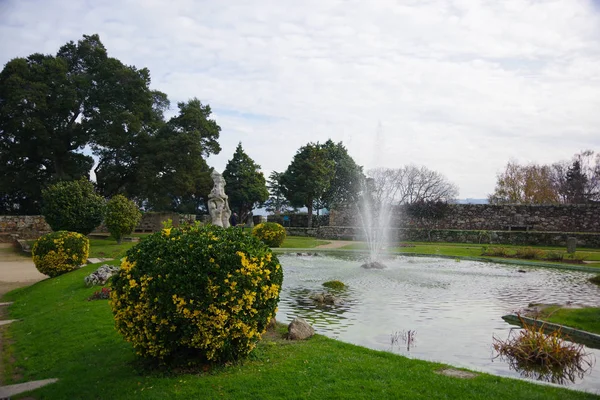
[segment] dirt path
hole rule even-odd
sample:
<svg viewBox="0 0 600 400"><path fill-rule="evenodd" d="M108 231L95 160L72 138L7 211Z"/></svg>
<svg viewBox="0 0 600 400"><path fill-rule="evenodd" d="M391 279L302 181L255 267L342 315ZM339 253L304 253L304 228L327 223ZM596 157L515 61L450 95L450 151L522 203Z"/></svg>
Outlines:
<svg viewBox="0 0 600 400"><path fill-rule="evenodd" d="M321 245L314 247L317 249L335 249L343 247L350 244L356 243L358 243L354 241L340 240L334 240L332 241L331 242L327 244Z"/></svg>
<svg viewBox="0 0 600 400"><path fill-rule="evenodd" d="M40 273L35 267L30 257L19 253L11 244L1 243L0 246L0 298L6 293L19 287L27 286L39 281L47 278L47 276Z"/></svg>

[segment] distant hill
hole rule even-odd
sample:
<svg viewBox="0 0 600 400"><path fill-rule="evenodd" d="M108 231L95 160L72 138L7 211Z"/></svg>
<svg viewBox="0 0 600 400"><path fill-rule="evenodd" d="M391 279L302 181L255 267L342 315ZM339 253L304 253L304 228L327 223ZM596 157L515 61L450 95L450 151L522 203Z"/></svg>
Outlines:
<svg viewBox="0 0 600 400"><path fill-rule="evenodd" d="M465 199L459 199L455 202L458 204L488 204L488 200L486 199L480 199L469 198Z"/></svg>

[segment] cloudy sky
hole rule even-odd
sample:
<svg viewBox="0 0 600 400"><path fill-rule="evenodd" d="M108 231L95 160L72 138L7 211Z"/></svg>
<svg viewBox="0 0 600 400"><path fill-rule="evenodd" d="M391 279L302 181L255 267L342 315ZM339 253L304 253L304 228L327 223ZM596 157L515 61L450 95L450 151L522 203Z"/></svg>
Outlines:
<svg viewBox="0 0 600 400"><path fill-rule="evenodd" d="M83 34L98 33L111 56L133 66L150 68L153 88L167 93L173 106L194 96L211 105L221 130L222 153L209 159L209 164L222 171L239 141L267 175L271 170L284 171L300 146L309 142L342 141L357 162L365 167L396 167L411 163L439 171L460 186L460 198L483 198L494 189L496 175L508 161L549 163L569 158L582 149L600 150L600 1L584 0L234 0L109 0L87 1L61 0L0 0L0 63L37 52L54 54L67 41L80 39Z"/></svg>

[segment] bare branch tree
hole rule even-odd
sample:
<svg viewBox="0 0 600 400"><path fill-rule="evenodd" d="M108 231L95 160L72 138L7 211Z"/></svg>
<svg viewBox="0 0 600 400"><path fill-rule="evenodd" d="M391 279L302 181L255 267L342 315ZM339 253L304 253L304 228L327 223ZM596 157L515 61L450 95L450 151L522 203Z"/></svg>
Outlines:
<svg viewBox="0 0 600 400"><path fill-rule="evenodd" d="M396 169L383 168L373 169L366 172L370 183L368 188L371 192L374 204L388 204L393 205L410 204L422 201L436 201L449 202L454 201L459 192L458 187L454 184L448 181L444 175L436 171L431 170L424 166L407 165Z"/></svg>

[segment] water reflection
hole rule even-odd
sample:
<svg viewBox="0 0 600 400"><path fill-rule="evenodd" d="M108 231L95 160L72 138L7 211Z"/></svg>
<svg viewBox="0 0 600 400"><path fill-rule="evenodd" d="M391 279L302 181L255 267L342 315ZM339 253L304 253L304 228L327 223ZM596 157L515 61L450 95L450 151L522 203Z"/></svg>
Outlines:
<svg viewBox="0 0 600 400"><path fill-rule="evenodd" d="M345 316L356 303L352 295L352 291L335 292L324 289L311 289L300 287L295 287L286 292L286 296L282 296L280 306L294 310L294 315L303 318L312 324L315 328L325 328L335 334L345 331L347 327L351 326L353 322ZM328 294L333 292L335 296L341 300L331 304L315 300L316 295Z"/></svg>
<svg viewBox="0 0 600 400"><path fill-rule="evenodd" d="M535 363L528 360L512 356L501 356L500 359L508 363L510 369L519 373L521 377L541 381L564 385L570 383L575 383L591 373L594 362L590 354L586 353L586 357L583 357L572 363L564 365L553 365Z"/></svg>

